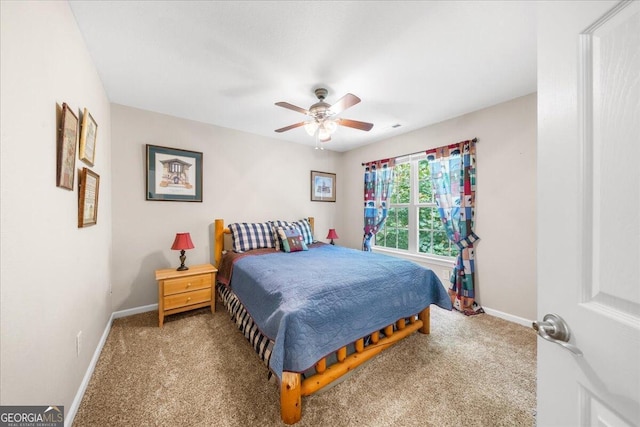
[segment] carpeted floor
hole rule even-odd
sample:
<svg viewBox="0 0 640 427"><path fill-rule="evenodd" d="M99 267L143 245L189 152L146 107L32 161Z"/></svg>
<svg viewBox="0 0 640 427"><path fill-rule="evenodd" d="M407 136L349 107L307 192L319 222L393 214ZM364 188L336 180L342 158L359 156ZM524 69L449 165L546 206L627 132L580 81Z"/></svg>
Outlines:
<svg viewBox="0 0 640 427"><path fill-rule="evenodd" d="M341 383L302 400L302 426L535 426L536 390L536 336L533 330L486 314L468 317L456 312L447 312L434 306L431 310L431 335L415 333L359 368ZM279 403L279 387L273 379L267 380L268 371L232 322L219 302L217 311L213 316L207 308L168 317L162 330L157 325L157 312L149 312L115 320L108 338L74 421L75 426L280 426Z"/></svg>

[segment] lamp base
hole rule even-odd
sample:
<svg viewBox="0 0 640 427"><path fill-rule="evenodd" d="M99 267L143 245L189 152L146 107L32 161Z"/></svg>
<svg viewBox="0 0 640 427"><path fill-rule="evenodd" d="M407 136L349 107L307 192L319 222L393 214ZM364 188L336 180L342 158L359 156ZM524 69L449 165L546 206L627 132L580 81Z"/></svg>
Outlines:
<svg viewBox="0 0 640 427"><path fill-rule="evenodd" d="M332 245L334 245L334 241L332 238L330 241L331 246Z"/></svg>
<svg viewBox="0 0 640 427"><path fill-rule="evenodd" d="M184 250L181 250L180 256L179 258L181 262L181 265L175 270L180 271L188 270L188 268L185 264L186 259L185 252Z"/></svg>

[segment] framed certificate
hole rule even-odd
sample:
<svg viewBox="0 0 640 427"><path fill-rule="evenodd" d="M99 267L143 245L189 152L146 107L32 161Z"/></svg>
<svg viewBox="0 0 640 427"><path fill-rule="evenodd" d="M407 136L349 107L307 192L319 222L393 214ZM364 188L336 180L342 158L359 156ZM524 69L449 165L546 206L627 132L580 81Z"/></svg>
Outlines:
<svg viewBox="0 0 640 427"><path fill-rule="evenodd" d="M79 176L78 223L78 228L82 228L91 225L97 224L99 186L100 176L84 166Z"/></svg>
<svg viewBox="0 0 640 427"><path fill-rule="evenodd" d="M94 165L96 144L97 132L97 124L87 109L85 107L82 117L80 140L79 159L93 167Z"/></svg>
<svg viewBox="0 0 640 427"><path fill-rule="evenodd" d="M76 147L78 136L78 118L65 102L62 106L60 124L58 129L57 148L56 186L70 190L74 190L75 164L75 159Z"/></svg>

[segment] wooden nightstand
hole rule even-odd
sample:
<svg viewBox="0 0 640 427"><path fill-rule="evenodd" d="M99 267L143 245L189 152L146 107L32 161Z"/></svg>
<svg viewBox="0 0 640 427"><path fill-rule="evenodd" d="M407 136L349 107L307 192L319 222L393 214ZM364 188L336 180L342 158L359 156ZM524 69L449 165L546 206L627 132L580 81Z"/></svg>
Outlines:
<svg viewBox="0 0 640 427"><path fill-rule="evenodd" d="M200 265L189 266L189 270L177 271L175 268L156 270L155 274L155 278L158 282L158 301L159 327L163 326L165 316L208 306L212 307L210 312L215 313L215 287L217 270L212 264L204 264Z"/></svg>

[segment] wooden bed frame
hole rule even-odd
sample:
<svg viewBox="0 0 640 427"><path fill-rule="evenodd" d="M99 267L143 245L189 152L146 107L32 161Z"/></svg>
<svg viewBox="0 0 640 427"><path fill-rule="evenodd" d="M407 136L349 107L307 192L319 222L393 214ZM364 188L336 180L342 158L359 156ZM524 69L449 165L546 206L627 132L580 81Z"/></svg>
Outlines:
<svg viewBox="0 0 640 427"><path fill-rule="evenodd" d="M327 357L321 359L314 365L317 373L303 380L301 374L296 372L283 371L280 387L281 418L285 424L293 424L301 420L301 398L312 394L356 368L379 353L417 330L424 334L430 334L430 308L426 307L419 313L409 317L409 323L403 318L383 328L384 337L380 338L379 330L371 333L369 342L366 346L364 337L357 340L353 343L355 349L354 353L347 355L347 346L335 351L337 362L327 367ZM214 235L214 259L217 267L221 264L225 235L231 234L229 228L225 227L223 219L216 219ZM314 217L308 217L313 232L314 226Z"/></svg>

